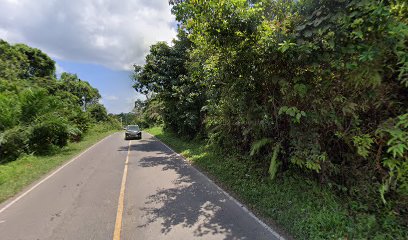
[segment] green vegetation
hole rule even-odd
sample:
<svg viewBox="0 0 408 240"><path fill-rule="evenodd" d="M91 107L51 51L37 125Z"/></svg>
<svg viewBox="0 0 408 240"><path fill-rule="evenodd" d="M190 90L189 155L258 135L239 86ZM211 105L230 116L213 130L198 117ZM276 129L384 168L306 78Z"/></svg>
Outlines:
<svg viewBox="0 0 408 240"><path fill-rule="evenodd" d="M55 74L55 62L48 56L39 50L22 44L11 45L0 39L0 189L0 201L7 199L27 185L58 165L92 144L98 139L116 129L120 129L120 123L116 118L108 115L104 106L98 103L100 96L99 92L87 82L80 79L75 74L63 73L58 79Z"/></svg>
<svg viewBox="0 0 408 240"><path fill-rule="evenodd" d="M210 149L221 154L216 163L202 161L213 169L229 167L235 170L233 180L220 177L223 181L244 181L246 174L253 177L253 182L244 182L256 190L243 187L249 199L259 199L266 211L292 211L286 204L280 210L272 206L304 195L299 191L287 193L287 189L303 187L303 192L332 197L342 206L342 215L320 214L312 211L309 220L293 222L303 216L287 214L294 219L283 220L277 215L271 216L296 236L308 238L343 238L406 239L408 230L408 8L406 1L348 0L205 0L171 1L173 12L179 22L178 35L171 46L160 42L151 47L144 66L135 66L135 90L148 96L138 117L146 125L162 124L166 130L188 139L203 139ZM318 204L323 209L337 209L330 201ZM268 195L268 191L280 191L281 200ZM311 198L311 204L318 202L318 198ZM306 206L303 214L310 214ZM319 230L324 235L316 235ZM333 224L328 227L324 222Z"/></svg>
<svg viewBox="0 0 408 240"><path fill-rule="evenodd" d="M163 124L163 119L161 113L164 108L160 101L156 98L150 98L147 94L147 100L144 101L139 99L135 101L135 105L133 111L129 113L121 113L116 115L116 118L122 121L123 126L136 124L143 128L153 127L154 126Z"/></svg>
<svg viewBox="0 0 408 240"><path fill-rule="evenodd" d="M77 155L104 137L107 136L116 131L117 130L109 130L111 126L97 125L89 130L89 134L85 135L81 142L73 142L64 147L53 154L45 156L27 155L21 157L17 160L0 165L0 203L13 196L25 187L41 177L58 166Z"/></svg>
<svg viewBox="0 0 408 240"><path fill-rule="evenodd" d="M157 137L186 158L194 165L203 170L217 182L230 191L248 206L268 221L276 223L292 234L296 239L351 239L364 239L368 236L376 236L376 239L404 239L407 233L405 227L395 227L395 219L390 215L388 219L389 223L387 230L383 232L376 222L375 215L354 211L362 205L347 198L336 196L330 188L319 184L311 179L305 178L299 172L288 171L275 181L264 177L263 170L257 166L251 158L235 155L229 155L218 151L207 145L205 141L184 139L168 131L164 131L162 127L154 127L145 130Z"/></svg>
<svg viewBox="0 0 408 240"><path fill-rule="evenodd" d="M98 103L100 96L99 92L87 82L80 79L74 74L62 73L58 80L55 74L55 62L45 54L38 49L31 48L23 44L11 45L0 39L0 164L13 161L26 154L47 155L67 145L69 141L74 142L80 141L89 128L96 124L107 123L113 128L119 128L120 124L116 119L108 115L104 106Z"/></svg>

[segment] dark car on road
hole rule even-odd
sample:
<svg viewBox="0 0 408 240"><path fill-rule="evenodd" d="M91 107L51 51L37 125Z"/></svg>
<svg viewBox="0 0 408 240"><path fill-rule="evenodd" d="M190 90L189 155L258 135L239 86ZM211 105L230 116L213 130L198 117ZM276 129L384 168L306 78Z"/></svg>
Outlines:
<svg viewBox="0 0 408 240"><path fill-rule="evenodd" d="M125 135L125 140L134 139L140 139L142 138L142 134L140 129L138 125L128 125L125 130L126 130Z"/></svg>

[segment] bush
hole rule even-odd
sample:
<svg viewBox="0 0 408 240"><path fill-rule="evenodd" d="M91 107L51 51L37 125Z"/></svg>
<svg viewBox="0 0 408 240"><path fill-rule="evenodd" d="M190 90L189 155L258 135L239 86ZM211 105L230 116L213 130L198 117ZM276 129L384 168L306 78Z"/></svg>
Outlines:
<svg viewBox="0 0 408 240"><path fill-rule="evenodd" d="M70 122L74 123L76 127L77 128L82 132L84 133L87 132L91 122L91 118L89 113L87 112L79 111L69 118Z"/></svg>
<svg viewBox="0 0 408 240"><path fill-rule="evenodd" d="M18 123L18 119L21 113L20 108L20 104L18 100L15 96L6 94L0 93L0 110L1 108L0 115L0 131L11 127L16 125Z"/></svg>
<svg viewBox="0 0 408 240"><path fill-rule="evenodd" d="M79 128L72 126L68 126L69 138L70 141L73 142L77 142L81 141L82 137L83 137L83 133Z"/></svg>
<svg viewBox="0 0 408 240"><path fill-rule="evenodd" d="M100 133L109 131L114 130L121 130L122 128L121 124L120 123L116 118L109 116L108 119L108 121L101 122L94 125L91 130L92 132L96 132Z"/></svg>
<svg viewBox="0 0 408 240"><path fill-rule="evenodd" d="M0 135L0 163L16 160L21 154L28 152L28 142L29 130L20 126L12 128L6 131Z"/></svg>
<svg viewBox="0 0 408 240"><path fill-rule="evenodd" d="M89 107L87 110L87 112L89 112L92 118L97 122L99 122L106 121L108 116L107 113L106 108L101 104L97 103L90 106Z"/></svg>
<svg viewBox="0 0 408 240"><path fill-rule="evenodd" d="M29 124L33 122L37 117L53 112L61 108L61 103L62 103L60 99L54 96L50 96L46 89L40 88L29 88L19 94L20 95L21 109L21 116L20 120L22 123Z"/></svg>
<svg viewBox="0 0 408 240"><path fill-rule="evenodd" d="M70 136L68 126L65 120L61 118L52 118L44 121L39 122L33 126L33 129L29 140L30 146L36 153L43 154L47 153L55 147L62 147L67 145L69 137Z"/></svg>
<svg viewBox="0 0 408 240"><path fill-rule="evenodd" d="M251 158L266 175L269 165L271 176L284 177L285 172L297 170L306 178L312 177L322 185L331 187L338 195L356 201L360 207L350 210L350 216L363 216L362 228L353 227L365 236L354 235L350 238L379 238L407 239L405 235L388 229L406 229L408 216L408 44L408 8L404 1L335 0L331 1L297 1L293 0L257 1L236 0L232 1L199 0L195 1L172 1L174 14L181 23L177 38L171 47L161 42L152 46L143 67L135 66L135 89L141 93L154 92L163 105L162 115L165 128L184 135L187 131L196 136L198 132L188 130L203 125L211 143L217 150L247 156L253 148L261 151ZM325 238L338 238L328 234Z"/></svg>

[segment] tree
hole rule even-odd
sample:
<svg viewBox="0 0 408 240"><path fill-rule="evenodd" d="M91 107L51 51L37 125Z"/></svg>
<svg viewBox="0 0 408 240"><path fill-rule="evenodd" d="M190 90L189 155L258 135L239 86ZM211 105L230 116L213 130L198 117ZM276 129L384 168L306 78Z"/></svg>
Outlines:
<svg viewBox="0 0 408 240"><path fill-rule="evenodd" d="M88 109L87 110L90 114L93 119L98 122L106 121L108 118L107 110L106 109L102 104L98 103L90 105Z"/></svg>
<svg viewBox="0 0 408 240"><path fill-rule="evenodd" d="M134 104L133 112L134 112L136 116L140 116L143 112L146 106L146 101L140 100L142 99L137 99Z"/></svg>
<svg viewBox="0 0 408 240"><path fill-rule="evenodd" d="M22 67L22 72L19 77L24 79L33 78L47 78L51 79L51 78L55 77L55 69L56 71L55 62L51 58L40 50L35 48L32 48L24 44L17 44L12 47L25 58L20 60L20 67Z"/></svg>
<svg viewBox="0 0 408 240"><path fill-rule="evenodd" d="M94 104L98 103L98 102L101 97L97 89L92 87L89 83L78 78L77 74L71 74L65 72L61 74L59 85L59 89L63 91L68 92L72 94L77 97L79 105L86 109L88 105Z"/></svg>
<svg viewBox="0 0 408 240"><path fill-rule="evenodd" d="M162 113L163 120L166 127L185 136L193 137L202 130L203 113L201 110L205 100L205 92L203 86L192 79L187 70L189 54L188 53L191 43L184 32L179 31L179 39L174 41L174 46L170 47L163 41L151 46L150 52L146 58L146 63L143 67L135 66L135 71L134 78L135 82L134 87L138 92L145 94L149 92L155 93L156 100L161 101L164 107Z"/></svg>
<svg viewBox="0 0 408 240"><path fill-rule="evenodd" d="M95 122L103 121L102 130L108 127L117 128L118 122L114 119L108 117L104 106L98 103L100 95L97 89L92 87L88 82L80 80L75 74L63 73L59 81L55 76L55 62L48 56L40 50L21 44L12 45L0 39L0 163L15 160L23 153L46 153L53 149L65 146L68 140L79 141L92 122L91 114ZM83 111L89 106L88 112Z"/></svg>
<svg viewBox="0 0 408 240"><path fill-rule="evenodd" d="M55 62L48 56L39 49L29 47L23 44L19 44L11 45L0 39L0 80L15 81L22 81L22 86L29 86L32 84L45 88L51 88L55 82Z"/></svg>
<svg viewBox="0 0 408 240"><path fill-rule="evenodd" d="M209 0L187 1L171 1L172 10L180 24L178 38L171 47L162 42L152 45L145 66L135 66L135 89L141 93L153 92L163 107L162 115L165 126L180 134L205 132L214 147L243 155L250 155L257 167L262 166L264 173L279 177L282 172L296 170L308 177L313 176L321 183L349 190L349 196L366 206L370 214L376 211L379 223L387 229L383 212L394 211L393 218L407 218L408 145L406 144L408 103L408 21L407 6L404 1L310 0L296 1L288 0L268 1L227 0L223 1Z"/></svg>

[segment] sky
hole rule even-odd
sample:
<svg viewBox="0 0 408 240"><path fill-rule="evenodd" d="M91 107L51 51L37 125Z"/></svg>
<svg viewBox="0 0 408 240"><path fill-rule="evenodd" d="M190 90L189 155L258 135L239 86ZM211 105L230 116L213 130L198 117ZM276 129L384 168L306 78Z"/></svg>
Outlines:
<svg viewBox="0 0 408 240"><path fill-rule="evenodd" d="M68 0L0 0L0 38L12 43L22 43L40 49L56 61L57 67L57 75L64 71L77 74L80 79L90 82L92 86L97 88L102 96L102 102L110 113L128 112L132 110L135 99L144 97L137 94L132 87L132 81L131 77L133 64L142 65L151 45L159 41L165 41L170 42L176 35L176 23L175 18L171 13L167 0Z"/></svg>

